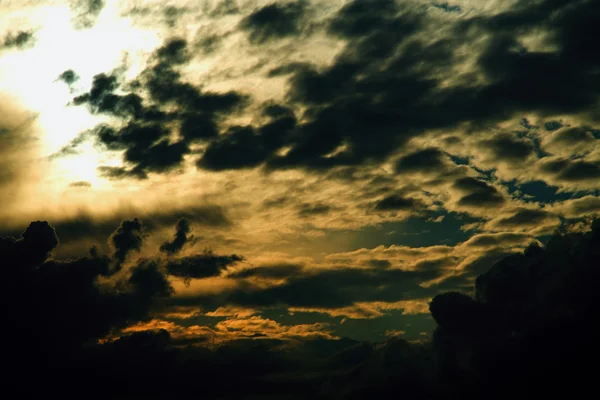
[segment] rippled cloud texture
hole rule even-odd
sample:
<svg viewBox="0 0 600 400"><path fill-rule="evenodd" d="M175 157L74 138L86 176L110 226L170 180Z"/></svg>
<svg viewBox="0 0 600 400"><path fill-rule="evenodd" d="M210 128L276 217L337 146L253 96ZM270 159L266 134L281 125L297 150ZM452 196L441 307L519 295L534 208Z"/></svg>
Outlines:
<svg viewBox="0 0 600 400"><path fill-rule="evenodd" d="M115 348L148 332L165 332L165 339L207 350L222 346L308 346L299 352L308 355L319 342L333 354L353 341L383 342L398 337L408 340L385 348L422 361L436 326L438 339L453 350L463 338L429 303L440 293L477 294L476 300L446 297L448 304L479 316L479 304L494 302L478 289L492 267L546 248L552 233L584 235L600 206L600 56L598 50L600 7L595 1L524 1L300 0L112 1L108 0L10 1L0 2L0 238L0 249L10 278L20 282L5 295L37 310L38 315L24 318L20 307L8 314L21 331L44 332L70 354L98 342ZM485 344L479 343L470 350L478 354ZM25 343L33 338L27 335L15 340ZM449 356L458 365L473 365Z"/></svg>

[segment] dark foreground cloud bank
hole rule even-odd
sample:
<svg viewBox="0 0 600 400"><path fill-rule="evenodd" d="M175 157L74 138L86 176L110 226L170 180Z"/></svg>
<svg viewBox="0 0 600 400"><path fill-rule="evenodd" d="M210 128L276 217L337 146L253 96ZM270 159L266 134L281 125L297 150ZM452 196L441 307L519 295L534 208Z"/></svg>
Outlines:
<svg viewBox="0 0 600 400"><path fill-rule="evenodd" d="M253 335L206 348L206 340L171 335L164 329L139 331L108 342L97 342L109 333L150 319L150 313L174 293L168 275L192 279L213 276L244 259L238 255L218 256L210 252L173 259L175 252L167 251L169 258L134 258L145 237L144 225L139 219L125 220L109 238L112 255L102 255L92 248L89 256L75 260L52 260L51 255L60 242L52 226L40 221L31 223L19 238L0 238L0 253L3 269L3 328L1 336L7 373L3 374L3 389L22 395L43 395L78 396L94 387L92 398L180 398L192 396L206 398L324 398L356 399L387 395L409 398L525 398L548 395L564 390L567 395L577 397L594 386L594 364L600 355L600 349L594 328L600 305L599 291L600 221L593 221L589 230L574 224L563 227L553 235L545 247L530 245L523 253L511 255L493 265L475 280L474 297L460 292L448 292L435 296L430 303L431 314L438 325L430 340L408 341L397 336L382 344L322 336L294 340ZM179 221L174 239L164 244L171 251L189 235L189 224ZM276 278L299 273L300 267L290 265L269 272ZM251 268L238 269L237 278L252 278L267 272ZM270 293L274 298L286 298L286 293Z"/></svg>

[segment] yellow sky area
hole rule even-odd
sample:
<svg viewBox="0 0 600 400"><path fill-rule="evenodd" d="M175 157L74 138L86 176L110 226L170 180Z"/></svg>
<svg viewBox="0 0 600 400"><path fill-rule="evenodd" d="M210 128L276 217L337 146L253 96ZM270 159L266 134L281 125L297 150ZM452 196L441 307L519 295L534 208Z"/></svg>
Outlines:
<svg viewBox="0 0 600 400"><path fill-rule="evenodd" d="M86 90L95 74L108 72L120 66L127 66L127 74L137 75L144 66L147 55L161 42L156 33L135 27L130 19L121 17L116 3L110 3L102 12L92 29L74 29L72 21L73 13L66 4L44 7L42 12L32 14L31 22L35 37L35 44L32 48L3 52L0 57L0 90L3 94L13 97L21 106L38 114L38 122L42 131L40 136L41 154L48 155L58 150L83 130L94 126L99 121L82 108L66 106L74 96L65 83L57 81L57 77L66 70L72 69L82 78L74 84L74 89L82 88Z"/></svg>
<svg viewBox="0 0 600 400"><path fill-rule="evenodd" d="M29 8L26 15L19 10L12 11L5 9L4 21L9 21L8 31L32 30L35 40L33 46L20 49L6 49L0 52L0 91L5 99L10 99L11 107L25 112L23 123L28 125L22 129L23 146L15 146L11 153L19 152L19 158L33 174L19 176L19 198L15 207L31 211L50 206L71 182L87 181L97 188L108 188L111 183L98 177L97 165L118 165L118 157L102 154L88 142L80 146L77 154L51 159L47 158L67 144L80 133L95 126L102 118L92 115L83 107L74 107L68 105L78 90L88 90L94 75L126 66L126 79L135 76L144 68L146 58L161 41L156 33L135 27L130 19L121 17L117 2L110 2L102 11L93 27L88 29L75 29L72 19L74 14L67 4L53 2L34 8ZM71 88L56 78L67 69L73 69L80 78ZM7 212L14 215L12 208Z"/></svg>

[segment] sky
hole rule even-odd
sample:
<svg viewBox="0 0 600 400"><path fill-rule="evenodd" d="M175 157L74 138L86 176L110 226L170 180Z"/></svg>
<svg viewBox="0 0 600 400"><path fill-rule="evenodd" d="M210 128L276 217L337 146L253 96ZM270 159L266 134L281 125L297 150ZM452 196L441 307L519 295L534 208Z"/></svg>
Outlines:
<svg viewBox="0 0 600 400"><path fill-rule="evenodd" d="M535 243L543 246L555 230L567 223L577 224L600 209L600 103L599 53L593 50L600 31L593 18L600 12L594 1L497 1L327 0L269 1L252 0L152 1L71 0L67 1L2 0L0 8L0 236L19 238L32 221L46 221L59 239L43 252L42 262L64 265L82 260L107 267L97 281L113 288L131 284L144 273L161 273L159 300L146 307L144 319L123 318L117 328L99 329L99 341L150 329L164 329L173 337L200 343L222 343L243 338L357 340L380 342L397 335L413 341L428 338L436 325L428 305L435 295L452 290L472 295L476 277L500 260Z"/></svg>

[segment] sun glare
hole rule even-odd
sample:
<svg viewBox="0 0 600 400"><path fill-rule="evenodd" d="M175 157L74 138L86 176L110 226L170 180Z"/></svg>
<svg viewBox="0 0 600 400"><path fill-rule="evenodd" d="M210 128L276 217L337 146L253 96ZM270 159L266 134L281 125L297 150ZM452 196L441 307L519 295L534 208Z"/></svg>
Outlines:
<svg viewBox="0 0 600 400"><path fill-rule="evenodd" d="M92 29L76 29L72 22L72 14L67 5L46 8L35 32L35 45L30 49L2 54L0 91L14 98L24 107L37 115L36 124L39 130L39 142L40 156L45 157L54 154L84 130L91 128L101 121L102 117L92 115L83 107L74 107L68 103L80 92L88 90L94 75L121 67L127 76L138 74L147 56L160 42L155 33L136 28L128 18L122 18L116 6L105 8ZM96 180L96 170L100 155L90 146L80 148L79 155L55 158L56 169L65 174L64 178L71 181L83 180L91 182ZM73 69L80 78L70 87L56 78L67 69Z"/></svg>

